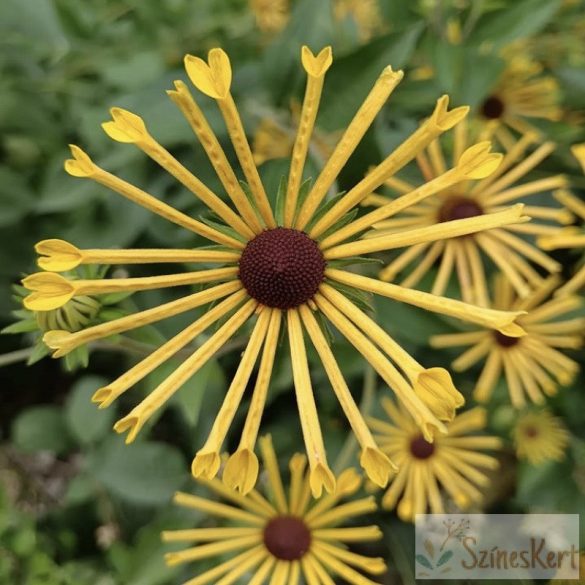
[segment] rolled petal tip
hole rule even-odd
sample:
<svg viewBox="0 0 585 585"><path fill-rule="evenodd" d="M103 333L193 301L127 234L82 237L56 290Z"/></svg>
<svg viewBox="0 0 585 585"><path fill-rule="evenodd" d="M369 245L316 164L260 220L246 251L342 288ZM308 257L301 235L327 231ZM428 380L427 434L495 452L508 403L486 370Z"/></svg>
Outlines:
<svg viewBox="0 0 585 585"><path fill-rule="evenodd" d="M221 100L226 98L230 91L232 76L231 64L227 55L223 50L217 48L210 51L208 57L208 64L202 59L191 55L187 55L184 62L187 73L194 86L203 93L215 99Z"/></svg>
<svg viewBox="0 0 585 585"><path fill-rule="evenodd" d="M128 143L137 143L145 139L149 136L144 122L141 117L131 112L121 108L114 107L110 110L113 120L103 123L102 127L108 136L117 142Z"/></svg>
<svg viewBox="0 0 585 585"><path fill-rule="evenodd" d="M332 54L332 48L329 46L324 48L315 56L309 48L310 47L304 46L302 48L301 55L302 65L309 76L318 78L324 76L327 71L330 67L333 61Z"/></svg>
<svg viewBox="0 0 585 585"><path fill-rule="evenodd" d="M70 144L70 148L73 158L65 161L64 167L67 173L73 176L83 178L90 177L96 173L96 167L91 159L80 147Z"/></svg>
<svg viewBox="0 0 585 585"><path fill-rule="evenodd" d="M225 465L222 478L225 485L231 489L239 491L243 495L248 494L254 487L257 481L259 470L259 465L258 458L252 450L245 448L240 449L230 456Z"/></svg>
<svg viewBox="0 0 585 585"><path fill-rule="evenodd" d="M314 498L320 498L324 489L328 493L335 493L336 487L336 480L332 471L325 465L319 462L310 472L310 477L309 481L312 493Z"/></svg>
<svg viewBox="0 0 585 585"><path fill-rule="evenodd" d="M79 249L71 243L58 239L47 239L36 244L35 250L40 256L37 261L37 263L41 269L51 272L62 272L71 270L79 266L82 260L82 255Z"/></svg>
<svg viewBox="0 0 585 585"><path fill-rule="evenodd" d="M386 487L391 475L397 471L397 468L387 456L378 449L367 447L362 452L360 458L360 464L365 471L368 477L373 483L382 488Z"/></svg>
<svg viewBox="0 0 585 585"><path fill-rule="evenodd" d="M215 451L209 452L200 452L194 458L191 466L191 470L193 477L211 480L215 478L221 466L221 457L219 453Z"/></svg>

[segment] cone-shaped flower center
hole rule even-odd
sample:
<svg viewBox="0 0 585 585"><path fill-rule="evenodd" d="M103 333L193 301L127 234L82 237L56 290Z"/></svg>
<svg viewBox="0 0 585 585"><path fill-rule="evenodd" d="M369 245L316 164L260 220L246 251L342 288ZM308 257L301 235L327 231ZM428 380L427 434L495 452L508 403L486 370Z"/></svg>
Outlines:
<svg viewBox="0 0 585 585"><path fill-rule="evenodd" d="M515 346L519 341L520 338L508 336L498 331L494 331L493 334L496 341L500 346L506 348Z"/></svg>
<svg viewBox="0 0 585 585"><path fill-rule="evenodd" d="M317 243L300 230L278 227L262 232L248 243L241 256L239 266L239 277L247 292L260 303L269 307L281 309L289 309L299 306L311 299L316 293L324 277L325 261Z"/></svg>
<svg viewBox="0 0 585 585"><path fill-rule="evenodd" d="M427 441L421 436L417 436L411 440L410 445L410 449L411 453L415 458L420 459L427 459L432 456L435 450L434 444Z"/></svg>
<svg viewBox="0 0 585 585"><path fill-rule="evenodd" d="M537 428L533 426L527 426L525 427L524 428L524 433L525 437L532 439L532 438L536 438L539 434L539 432Z"/></svg>
<svg viewBox="0 0 585 585"><path fill-rule="evenodd" d="M499 119L503 115L505 108L505 104L499 97L495 96L489 96L483 103L480 109L481 113L485 118L490 119Z"/></svg>
<svg viewBox="0 0 585 585"><path fill-rule="evenodd" d="M483 215L483 209L477 202L470 198L457 195L455 195L447 198L439 210L439 221L444 222L469 218Z"/></svg>
<svg viewBox="0 0 585 585"><path fill-rule="evenodd" d="M309 550L311 542L311 535L310 531L306 525L301 519L291 516L282 516L274 518L265 526L263 538L264 543L269 552L276 558L280 560L291 561L300 559Z"/></svg>

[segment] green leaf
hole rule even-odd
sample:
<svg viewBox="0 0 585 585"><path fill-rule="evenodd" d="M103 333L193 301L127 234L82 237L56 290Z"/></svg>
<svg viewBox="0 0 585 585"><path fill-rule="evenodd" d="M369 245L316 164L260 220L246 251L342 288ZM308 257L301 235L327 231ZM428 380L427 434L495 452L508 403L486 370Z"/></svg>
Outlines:
<svg viewBox="0 0 585 585"><path fill-rule="evenodd" d="M441 556L437 562L437 567L439 567L443 565L449 561L453 555L453 552L450 550L446 550Z"/></svg>
<svg viewBox="0 0 585 585"><path fill-rule="evenodd" d="M427 559L424 555L417 554L415 558L418 563L427 568L431 570L433 570L433 566L432 565Z"/></svg>
<svg viewBox="0 0 585 585"><path fill-rule="evenodd" d="M38 322L34 319L29 319L14 323L6 327L0 331L0 333L5 334L12 334L33 332L38 330Z"/></svg>
<svg viewBox="0 0 585 585"><path fill-rule="evenodd" d="M551 21L561 4L561 0L520 0L512 3L510 8L495 11L482 17L472 35L474 42L478 44L485 42L492 43L494 47L500 47L517 39L533 35L541 30Z"/></svg>
<svg viewBox="0 0 585 585"><path fill-rule="evenodd" d="M282 176L280 180L279 186L277 192L275 210L275 218L277 225L284 225L284 212L286 196L287 185L287 181L286 177Z"/></svg>
<svg viewBox="0 0 585 585"><path fill-rule="evenodd" d="M431 58L437 73L437 81L442 92L448 93L455 103L476 106L486 98L496 85L505 67L505 62L499 57L492 53L486 54L478 48L461 45L453 45L444 41L440 41L431 49Z"/></svg>
<svg viewBox="0 0 585 585"><path fill-rule="evenodd" d="M95 443L109 434L116 414L114 408L98 409L97 405L91 402L91 398L97 389L107 384L107 380L97 376L84 376L75 383L71 389L65 408L65 417L69 430L79 443L84 444Z"/></svg>
<svg viewBox="0 0 585 585"><path fill-rule="evenodd" d="M422 24L417 24L402 32L384 35L348 55L335 60L328 73L326 78L318 121L319 126L331 130L337 129L347 126L370 90L373 84L384 68L390 64L395 71L406 65L417 44L419 38L423 30Z"/></svg>
<svg viewBox="0 0 585 585"><path fill-rule="evenodd" d="M50 405L43 405L29 408L17 417L12 427L12 440L17 448L30 452L43 451L51 451L58 455L68 451L72 444L61 407Z"/></svg>
<svg viewBox="0 0 585 585"><path fill-rule="evenodd" d="M180 488L187 478L187 468L185 460L177 449L166 444L151 442L141 442L125 445L121 437L111 437L88 457L88 468L95 478L115 495L135 504L150 505L158 505L168 502L176 490Z"/></svg>

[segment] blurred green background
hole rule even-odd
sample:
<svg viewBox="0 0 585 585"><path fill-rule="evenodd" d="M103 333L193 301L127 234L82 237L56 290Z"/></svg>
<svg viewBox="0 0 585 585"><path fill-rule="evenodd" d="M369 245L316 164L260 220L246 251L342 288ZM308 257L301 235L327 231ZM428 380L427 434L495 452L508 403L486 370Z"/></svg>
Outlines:
<svg viewBox="0 0 585 585"><path fill-rule="evenodd" d="M345 127L384 65L405 69L406 76L340 177L339 190L349 187L416 127L442 93L449 92L454 103L478 106L489 94L506 64L500 50L518 41L560 82L563 120L538 124L560 147L545 165L556 172L566 171L579 188L585 186L567 147L584 140L585 68L585 3L576 0L386 0L340 4L341 0L292 0L287 25L278 32L263 31L246 0L1 0L0 9L0 318L4 327L14 322L11 285L35 269L33 245L42 238L59 237L82 247L190 247L196 239L96 185L70 177L62 170L68 143L80 144L100 164L196 217L203 209L135 148L112 143L100 128L111 106L122 106L142 115L156 139L188 162L206 184L220 191L220 185L186 122L165 94L175 79L187 79L181 67L184 53L204 56L211 47L222 46L231 57L235 76L232 90L251 137L265 120L273 120L289 134L294 130L290 101L303 99L304 77L299 58L302 43L316 50L331 43L335 62L328 74L317 126L325 144L335 140L335 132ZM124 345L95 348L88 369L70 372L49 357L26 367L31 354L31 334L1 335L0 482L0 585L162 585L182 582L204 567L165 569L162 560L161 527L196 526L206 520L170 509L169 499L176 488L192 489L187 465L208 430L238 360L238 340L194 377L165 411L154 429L128 448L110 430L117 412L125 412L137 396L99 413L89 400L94 389L115 377L147 349L181 325L176 320L131 336ZM516 462L509 448L488 501L494 511L585 511L585 399L582 375L573 388L563 390L553 404L574 435L566 461L534 468ZM447 330L440 318L382 301L378 318L422 363L447 366L450 356L427 348L428 335ZM280 353L263 428L272 432L283 459L302 447L296 421L285 416L291 402L291 377L286 352ZM389 571L383 583L413 583L412 529L387 512L376 517L387 537L370 551L388 559ZM346 424L319 368L313 376L327 445L333 462L346 440ZM365 382L364 362L348 344L337 343L336 352L357 398ZM502 390L491 406L492 430L506 437L513 417ZM279 158L264 162L260 170L270 192L274 192L288 162ZM120 301L120 312L164 301L167 293L151 292ZM227 137L213 103L205 109L223 143ZM136 392L146 394L166 372L157 370ZM463 393L472 387L475 371L456 379ZM310 164L317 170L321 159L316 151ZM236 441L241 415L230 438Z"/></svg>

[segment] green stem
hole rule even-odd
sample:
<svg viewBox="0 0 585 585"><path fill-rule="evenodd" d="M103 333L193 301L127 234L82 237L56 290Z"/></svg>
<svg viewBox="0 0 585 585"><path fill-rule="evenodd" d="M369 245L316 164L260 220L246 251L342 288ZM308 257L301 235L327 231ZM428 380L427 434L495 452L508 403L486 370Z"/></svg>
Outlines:
<svg viewBox="0 0 585 585"><path fill-rule="evenodd" d="M27 360L32 354L34 350L33 346L25 349L18 350L4 354L0 355L0 367Z"/></svg>

